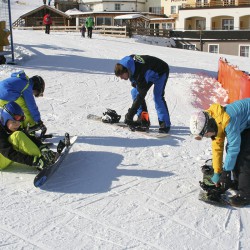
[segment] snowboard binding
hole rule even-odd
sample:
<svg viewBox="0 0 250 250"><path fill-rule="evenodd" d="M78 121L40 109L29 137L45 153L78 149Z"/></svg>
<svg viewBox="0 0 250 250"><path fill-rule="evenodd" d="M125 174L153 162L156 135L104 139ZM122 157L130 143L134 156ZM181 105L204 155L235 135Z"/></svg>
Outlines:
<svg viewBox="0 0 250 250"><path fill-rule="evenodd" d="M60 140L57 146L57 153L60 154L61 154L65 147L69 148L67 147L69 147L71 143L70 142L70 138L69 133L65 133L65 138L62 140Z"/></svg>
<svg viewBox="0 0 250 250"><path fill-rule="evenodd" d="M118 115L116 111L111 109L107 109L107 111L103 113L102 120L102 122L107 123L118 123L121 117L121 115Z"/></svg>

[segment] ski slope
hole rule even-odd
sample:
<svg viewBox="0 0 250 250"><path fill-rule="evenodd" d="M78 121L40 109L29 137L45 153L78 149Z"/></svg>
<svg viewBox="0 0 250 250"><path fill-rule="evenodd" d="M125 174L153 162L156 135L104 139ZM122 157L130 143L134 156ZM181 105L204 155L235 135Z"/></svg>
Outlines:
<svg viewBox="0 0 250 250"><path fill-rule="evenodd" d="M142 250L208 249L229 250L250 249L250 211L248 207L238 209L215 207L198 201L199 185L202 175L200 168L211 155L210 140L197 142L189 135L189 117L194 110L208 108L211 103L218 102L224 105L227 99L226 93L216 80L219 57L224 57L242 70L249 71L250 60L246 58L212 54L168 48L138 43L134 39L114 38L94 34L92 40L81 38L80 33L70 33L52 32L49 36L40 31L14 30L15 54L17 65L0 65L0 80L9 77L12 72L23 70L30 76L38 74L45 78L46 86L44 97L36 100L49 133L56 134L51 141L57 142L66 132L79 137L61 167L47 183L40 189L33 187L33 180L37 172L32 167L15 165L0 172L0 249L58 249L62 250L90 249L114 250L135 249ZM118 80L113 73L115 63L123 57L132 53L153 55L166 61L170 67L170 74L165 93L172 124L171 137L161 140L149 138L119 128L85 119L89 113L100 115L108 108L115 109L123 118L132 103L130 93L131 87L129 81ZM151 89L146 98L152 126L158 127Z"/></svg>

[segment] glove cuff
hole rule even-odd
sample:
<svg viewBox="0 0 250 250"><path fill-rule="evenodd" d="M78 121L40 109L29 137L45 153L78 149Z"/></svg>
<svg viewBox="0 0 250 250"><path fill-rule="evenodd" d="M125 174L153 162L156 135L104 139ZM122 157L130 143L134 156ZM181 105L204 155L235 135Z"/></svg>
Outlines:
<svg viewBox="0 0 250 250"><path fill-rule="evenodd" d="M220 174L216 173L214 173L213 177L211 179L214 183L218 183L219 182Z"/></svg>

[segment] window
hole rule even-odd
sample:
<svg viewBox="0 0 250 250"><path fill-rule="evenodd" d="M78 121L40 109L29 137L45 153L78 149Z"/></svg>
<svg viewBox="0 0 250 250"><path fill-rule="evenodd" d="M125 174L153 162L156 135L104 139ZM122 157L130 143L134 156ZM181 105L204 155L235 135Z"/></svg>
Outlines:
<svg viewBox="0 0 250 250"><path fill-rule="evenodd" d="M171 6L171 14L176 14L176 6Z"/></svg>
<svg viewBox="0 0 250 250"><path fill-rule="evenodd" d="M115 4L115 9L116 11L120 11L121 9L121 4Z"/></svg>
<svg viewBox="0 0 250 250"><path fill-rule="evenodd" d="M199 30L205 30L205 20L196 20L196 29Z"/></svg>
<svg viewBox="0 0 250 250"><path fill-rule="evenodd" d="M107 17L97 17L96 20L96 26L107 25L107 26L111 26L111 18Z"/></svg>
<svg viewBox="0 0 250 250"><path fill-rule="evenodd" d="M182 47L183 49L190 50L196 50L196 46L191 44L183 44Z"/></svg>
<svg viewBox="0 0 250 250"><path fill-rule="evenodd" d="M209 47L208 50L209 48L209 53L214 53L218 54L219 52L219 45L215 45L211 44L207 46Z"/></svg>
<svg viewBox="0 0 250 250"><path fill-rule="evenodd" d="M162 29L173 29L173 23L162 23Z"/></svg>
<svg viewBox="0 0 250 250"><path fill-rule="evenodd" d="M245 57L249 57L250 53L249 55L250 50L250 46L245 46L241 45L239 46L240 52L240 56Z"/></svg>
<svg viewBox="0 0 250 250"><path fill-rule="evenodd" d="M234 20L232 19L223 19L222 22L222 30L233 30L234 28Z"/></svg>
<svg viewBox="0 0 250 250"><path fill-rule="evenodd" d="M149 7L149 12L157 14L161 14L161 7Z"/></svg>

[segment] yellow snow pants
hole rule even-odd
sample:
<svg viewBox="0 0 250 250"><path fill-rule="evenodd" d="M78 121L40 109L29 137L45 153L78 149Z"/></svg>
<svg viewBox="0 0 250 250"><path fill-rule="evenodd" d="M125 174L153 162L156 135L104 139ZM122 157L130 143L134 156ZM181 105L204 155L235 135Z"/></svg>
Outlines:
<svg viewBox="0 0 250 250"><path fill-rule="evenodd" d="M15 150L31 156L41 156L41 153L39 149L35 143L26 136L26 134L21 131L16 131L11 134L8 140L13 146L13 147ZM1 154L0 155L0 170L1 170L9 166L9 165L14 162L5 157Z"/></svg>

